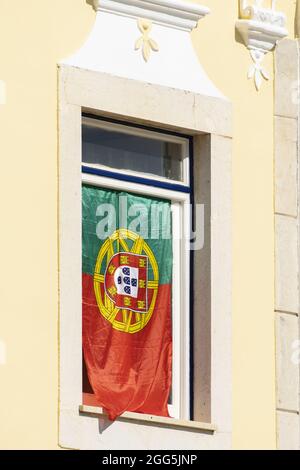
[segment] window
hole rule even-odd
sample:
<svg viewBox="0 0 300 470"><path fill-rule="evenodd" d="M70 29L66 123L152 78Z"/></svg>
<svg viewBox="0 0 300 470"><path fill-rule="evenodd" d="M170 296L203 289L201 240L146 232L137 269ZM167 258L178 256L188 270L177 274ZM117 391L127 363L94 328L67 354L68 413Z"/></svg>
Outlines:
<svg viewBox="0 0 300 470"><path fill-rule="evenodd" d="M190 252L187 244L189 240L191 183L190 170L191 157L189 137L122 123L84 114L82 118L82 175L83 211L83 297L87 296L85 287L92 275L98 304L95 308L96 321L100 321L98 309L112 326L125 334L131 332L153 315L160 295L153 292L162 292L166 285L170 285L170 317L172 341L172 369L171 384L168 402L168 412L171 418L190 419L190 314ZM91 385L88 377L93 377L91 364L95 365L95 358L90 358L90 349L86 346L83 362L83 405L97 405L97 400L93 391L98 384ZM138 271L135 262L144 263L143 256L149 261L144 279L143 270ZM110 237L111 242L108 250L99 255L106 241ZM146 249L138 251L137 246L140 239L144 241ZM159 274L156 278L153 263L157 263ZM92 300L82 302L87 305L90 313ZM149 287L144 291L145 281ZM102 363L101 370L103 374L104 367ZM150 254L154 254L153 262ZM94 259L98 260L95 267ZM108 367L113 368L112 362ZM87 341L90 345L90 336Z"/></svg>
<svg viewBox="0 0 300 470"><path fill-rule="evenodd" d="M59 70L59 269L60 298L59 337L60 359L59 418L59 444L65 448L113 449L117 445L145 449L145 443L152 448L229 448L231 437L231 193L231 104L220 98L109 75L104 73L63 64ZM84 405L82 401L82 212L82 184L112 192L125 191L136 196L170 202L174 216L179 222L179 230L188 229L190 222L190 211L185 209L191 198L195 200L195 226L199 225L198 206L204 207L204 248L186 254L184 246L174 237L172 249L178 253L179 270L175 270L180 287L180 313L177 346L174 350L173 363L178 365L180 379L173 379L173 389L178 391L177 400L172 392L172 405L180 411L173 416L190 417L190 421L136 413L127 413L110 427L98 406ZM122 125L128 132L146 132L148 137L175 138L177 143L185 142L187 147L193 139L193 176L190 181L183 176L190 173L187 153L183 151L181 179L170 179L166 173L156 174L137 172L135 167L119 169L108 166L105 162L87 163L82 160L82 114L105 116L105 120L93 116L97 123ZM189 278L189 259L192 253L193 279ZM190 306L188 300L190 289L194 290ZM192 348L191 362L189 358L190 344ZM140 99L147 105L141 108ZM189 329L194 340L190 341ZM112 122L116 118L123 122ZM202 215L199 224L203 226Z"/></svg>

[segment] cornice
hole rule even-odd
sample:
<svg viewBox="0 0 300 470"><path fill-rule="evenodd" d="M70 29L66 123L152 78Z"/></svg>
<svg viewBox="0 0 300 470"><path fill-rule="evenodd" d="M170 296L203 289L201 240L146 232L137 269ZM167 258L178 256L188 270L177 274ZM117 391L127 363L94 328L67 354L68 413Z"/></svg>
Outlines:
<svg viewBox="0 0 300 470"><path fill-rule="evenodd" d="M262 65L265 55L275 48L279 40L285 38L288 34L286 27L286 15L282 12L275 10L276 1L272 0L272 4L271 8L267 8L263 7L263 0L256 0L256 5L248 5L246 0L240 0L240 18L236 23L236 27L241 37L243 42L250 52L251 57L253 62L250 67L248 73L248 79L254 79L256 90L260 89L263 79L269 80L269 75Z"/></svg>
<svg viewBox="0 0 300 470"><path fill-rule="evenodd" d="M152 0L148 1L144 0L93 0L95 10L113 13L126 16L137 19L140 18L144 18L152 21L155 23L189 31L190 31L196 27L199 20L203 18L210 13L210 10L204 6L196 4L191 4L181 0Z"/></svg>

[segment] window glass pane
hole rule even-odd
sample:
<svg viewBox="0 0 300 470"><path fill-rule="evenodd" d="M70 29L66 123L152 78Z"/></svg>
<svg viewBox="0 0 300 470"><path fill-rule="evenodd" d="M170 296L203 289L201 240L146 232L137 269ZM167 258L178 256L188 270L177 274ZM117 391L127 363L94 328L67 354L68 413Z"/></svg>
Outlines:
<svg viewBox="0 0 300 470"><path fill-rule="evenodd" d="M94 126L92 118L84 121L82 131L82 138L83 146L82 150L83 162L90 165L99 165L120 170L127 170L170 179L172 180L183 181L183 161L185 145L179 141L168 140L168 136L161 135L160 137L153 136L134 135L131 128L131 133L126 133L126 127L123 132L116 129L103 129L96 124Z"/></svg>

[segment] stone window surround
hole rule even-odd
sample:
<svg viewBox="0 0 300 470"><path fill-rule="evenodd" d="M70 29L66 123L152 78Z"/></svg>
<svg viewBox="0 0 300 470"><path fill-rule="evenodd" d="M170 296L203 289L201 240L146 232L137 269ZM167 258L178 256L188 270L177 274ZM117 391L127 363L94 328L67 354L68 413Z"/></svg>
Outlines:
<svg viewBox="0 0 300 470"><path fill-rule="evenodd" d="M59 246L60 257L59 268L60 290L60 371L59 444L65 448L111 449L118 448L127 435L126 449L163 449L231 449L231 244L231 105L227 100L161 86L64 65L59 68ZM82 398L81 315L81 116L82 110L122 120L175 131L195 136L195 190L196 202L205 204L205 249L195 253L195 270L194 329L196 333L194 351L194 418L198 423L190 428L183 423L173 426L167 422L153 422L153 417L135 420L124 417L110 426L96 409L79 413Z"/></svg>

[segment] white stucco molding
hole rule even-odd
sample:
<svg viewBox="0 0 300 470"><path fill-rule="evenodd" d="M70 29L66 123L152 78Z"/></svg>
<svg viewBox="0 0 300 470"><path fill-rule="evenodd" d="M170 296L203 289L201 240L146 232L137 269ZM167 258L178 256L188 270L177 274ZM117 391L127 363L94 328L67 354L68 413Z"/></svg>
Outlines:
<svg viewBox="0 0 300 470"><path fill-rule="evenodd" d="M94 26L85 44L72 56L60 63L97 72L102 72L117 76L199 93L205 95L224 98L221 93L210 80L201 66L193 48L190 35L191 31L197 26L199 20L209 14L209 9L204 6L180 0L95 0L88 2L93 4L96 13L96 18Z"/></svg>
<svg viewBox="0 0 300 470"><path fill-rule="evenodd" d="M272 0L272 4L271 8L263 8L263 0L255 0L255 5L248 5L248 0L240 0L240 18L236 23L236 27L244 43L249 50L253 63L250 67L248 73L248 78L253 79L257 90L260 89L263 79L269 80L269 75L262 65L263 60L266 54L273 50L276 46L277 42L287 36L288 32L286 28L286 17L283 12L275 11L276 0Z"/></svg>
<svg viewBox="0 0 300 470"><path fill-rule="evenodd" d="M104 11L123 15L135 18L146 18L154 21L160 24L165 25L184 30L190 31L196 27L199 20L211 12L208 8L201 5L189 4L185 1L179 0L151 0L147 1L143 0L94 0L94 7L96 11Z"/></svg>

